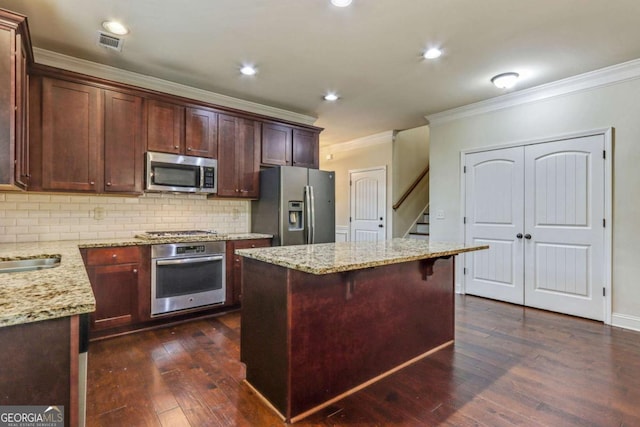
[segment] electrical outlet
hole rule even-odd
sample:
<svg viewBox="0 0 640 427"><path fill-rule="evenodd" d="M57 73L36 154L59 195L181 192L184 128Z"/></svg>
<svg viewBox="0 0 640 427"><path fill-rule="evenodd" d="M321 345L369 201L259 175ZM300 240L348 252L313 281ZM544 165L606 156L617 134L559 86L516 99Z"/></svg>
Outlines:
<svg viewBox="0 0 640 427"><path fill-rule="evenodd" d="M437 210L436 215L436 219L445 219L445 211L443 210Z"/></svg>
<svg viewBox="0 0 640 427"><path fill-rule="evenodd" d="M104 207L95 207L93 211L95 220L103 220L105 217L105 211Z"/></svg>

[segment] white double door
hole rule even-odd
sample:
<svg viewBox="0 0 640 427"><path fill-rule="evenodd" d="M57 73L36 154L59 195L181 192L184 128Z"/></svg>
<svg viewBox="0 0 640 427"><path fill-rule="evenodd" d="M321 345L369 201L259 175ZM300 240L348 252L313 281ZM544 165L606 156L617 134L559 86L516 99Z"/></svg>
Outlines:
<svg viewBox="0 0 640 427"><path fill-rule="evenodd" d="M471 294L598 320L604 320L604 304L603 289L605 282L604 239L604 135L596 135L551 142L475 153L465 155L465 241L469 244L488 244L491 249L472 253L465 258L465 292Z"/></svg>

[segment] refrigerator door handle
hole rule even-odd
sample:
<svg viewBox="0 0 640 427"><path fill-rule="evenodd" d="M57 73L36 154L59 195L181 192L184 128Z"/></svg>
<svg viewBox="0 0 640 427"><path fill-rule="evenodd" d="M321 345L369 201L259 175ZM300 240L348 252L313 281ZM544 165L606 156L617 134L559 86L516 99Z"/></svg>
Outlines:
<svg viewBox="0 0 640 427"><path fill-rule="evenodd" d="M305 219L306 224L305 243L307 244L312 243L312 228L311 205L311 187L307 185L304 188L304 195L305 211L306 221Z"/></svg>
<svg viewBox="0 0 640 427"><path fill-rule="evenodd" d="M309 186L310 191L311 213L311 242L309 243L315 243L315 230L316 226L315 215L315 205L314 188L313 186Z"/></svg>

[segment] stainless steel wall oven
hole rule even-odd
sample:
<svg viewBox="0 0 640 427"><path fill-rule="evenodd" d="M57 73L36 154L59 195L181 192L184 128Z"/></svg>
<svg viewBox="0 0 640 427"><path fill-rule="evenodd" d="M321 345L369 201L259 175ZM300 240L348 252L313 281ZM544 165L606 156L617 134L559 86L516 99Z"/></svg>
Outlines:
<svg viewBox="0 0 640 427"><path fill-rule="evenodd" d="M223 304L226 298L225 275L225 242L188 242L186 243L156 244L151 246L151 315L155 316L172 312L210 305Z"/></svg>

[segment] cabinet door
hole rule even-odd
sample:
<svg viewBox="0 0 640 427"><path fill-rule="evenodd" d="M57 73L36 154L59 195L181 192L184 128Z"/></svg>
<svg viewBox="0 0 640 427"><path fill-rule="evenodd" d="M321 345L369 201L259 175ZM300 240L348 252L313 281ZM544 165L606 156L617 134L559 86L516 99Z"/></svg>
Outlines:
<svg viewBox="0 0 640 427"><path fill-rule="evenodd" d="M173 153L178 154L182 152L184 143L183 135L184 123L184 107L169 103L149 99L146 103L146 146L149 151L155 151Z"/></svg>
<svg viewBox="0 0 640 427"><path fill-rule="evenodd" d="M213 158L217 158L218 144L218 131L217 114L210 110L205 109L187 108L186 111L185 134L185 144L186 150L184 154L194 156Z"/></svg>
<svg viewBox="0 0 640 427"><path fill-rule="evenodd" d="M295 166L319 169L319 158L318 133L310 131L298 129L293 129L292 140L292 165Z"/></svg>
<svg viewBox="0 0 640 427"><path fill-rule="evenodd" d="M291 165L292 128L286 126L268 123L264 123L262 127L261 156L261 164L280 166Z"/></svg>
<svg viewBox="0 0 640 427"><path fill-rule="evenodd" d="M218 196L238 196L239 192L239 186L237 176L237 169L240 167L236 153L236 117L220 114L219 119L218 163Z"/></svg>
<svg viewBox="0 0 640 427"><path fill-rule="evenodd" d="M227 305L233 305L241 303L242 286L242 257L235 254L235 249L244 249L266 247L271 247L271 239L255 239L249 240L228 241L226 257L227 261L227 278L226 276L227 284L226 288L227 294Z"/></svg>
<svg viewBox="0 0 640 427"><path fill-rule="evenodd" d="M46 190L96 191L103 188L103 159L102 155L103 141L103 112L102 91L94 87L45 77L43 81L42 119L42 187Z"/></svg>
<svg viewBox="0 0 640 427"><path fill-rule="evenodd" d="M96 301L96 311L91 314L91 329L96 330L105 329L135 323L138 309L138 275L139 263L123 264L94 266L87 269Z"/></svg>
<svg viewBox="0 0 640 427"><path fill-rule="evenodd" d="M244 119L238 119L237 130L236 147L238 151L238 180L240 192L240 197L255 198L259 197L259 179L260 157L260 144L261 126L260 122Z"/></svg>
<svg viewBox="0 0 640 427"><path fill-rule="evenodd" d="M105 127L104 131L105 141L105 192L116 192L143 193L143 148L141 135L142 127L142 98L113 91L105 91Z"/></svg>
<svg viewBox="0 0 640 427"><path fill-rule="evenodd" d="M28 138L28 96L27 53L22 42L22 35L17 32L16 37L17 50L16 55L16 107L15 112L16 116L15 130L16 128L15 147L15 173L14 177L16 184L22 188L27 188L29 179L29 161Z"/></svg>

